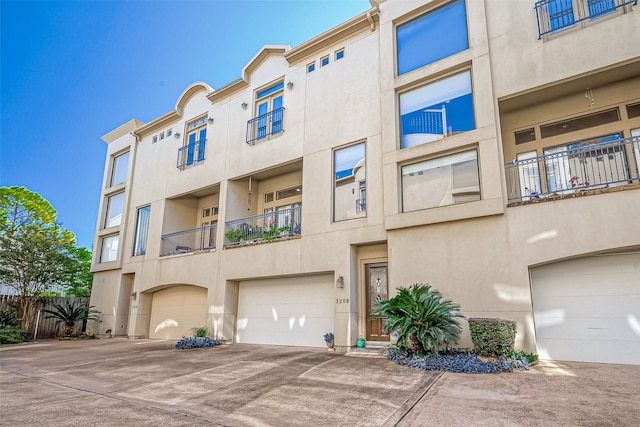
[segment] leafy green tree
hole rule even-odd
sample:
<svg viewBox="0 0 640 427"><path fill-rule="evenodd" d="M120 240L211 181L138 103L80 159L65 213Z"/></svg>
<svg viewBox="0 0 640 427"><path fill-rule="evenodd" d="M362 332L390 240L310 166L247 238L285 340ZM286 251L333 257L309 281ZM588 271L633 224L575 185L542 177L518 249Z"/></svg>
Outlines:
<svg viewBox="0 0 640 427"><path fill-rule="evenodd" d="M28 330L32 320L34 307L38 297L50 289L51 285L64 283L69 276L69 268L78 263L74 258L75 235L71 232L62 229L56 221L57 213L50 203L40 195L25 188L14 186L15 187L0 187L0 283L15 289L18 293L17 316L21 321L21 326Z"/></svg>
<svg viewBox="0 0 640 427"><path fill-rule="evenodd" d="M73 262L68 266L63 284L65 287L65 295L69 297L90 297L93 281L93 274L90 270L91 266L92 253L84 247L73 248L71 252Z"/></svg>
<svg viewBox="0 0 640 427"><path fill-rule="evenodd" d="M86 304L81 304L77 305L73 302L66 301L65 305L57 304L53 304L54 310L44 309L43 313L47 314L47 318L55 319L57 324L64 323L63 337L70 337L73 335L75 328L75 322L82 320L99 320L99 311L95 310L94 306L90 306Z"/></svg>
<svg viewBox="0 0 640 427"><path fill-rule="evenodd" d="M409 288L398 288L398 293L395 297L383 302L373 310L375 315L387 318L384 328L385 332L398 334L396 347L416 353L428 352L434 354L438 354L441 348L457 344L461 332L461 328L457 319L463 317L459 310L460 306L449 300L443 300L442 294L436 290L431 290L431 286L427 284L414 284Z"/></svg>

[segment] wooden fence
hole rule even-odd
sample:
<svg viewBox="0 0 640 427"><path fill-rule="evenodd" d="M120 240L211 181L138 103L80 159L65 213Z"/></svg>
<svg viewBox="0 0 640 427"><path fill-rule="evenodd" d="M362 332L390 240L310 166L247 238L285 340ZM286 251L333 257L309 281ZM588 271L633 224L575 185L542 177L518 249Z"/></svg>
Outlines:
<svg viewBox="0 0 640 427"><path fill-rule="evenodd" d="M36 333L36 325L37 327L37 338L50 338L60 336L62 333L63 324L55 325L55 319L48 319L45 313L41 312L44 309L53 309L54 304L66 305L67 302L78 304L89 304L89 297L40 297L34 306L33 317L29 331L29 338L33 338ZM0 310L7 310L13 307L17 304L18 296L14 295L0 295ZM79 335L82 331L82 322L77 322L75 333ZM40 316L37 316L40 311Z"/></svg>

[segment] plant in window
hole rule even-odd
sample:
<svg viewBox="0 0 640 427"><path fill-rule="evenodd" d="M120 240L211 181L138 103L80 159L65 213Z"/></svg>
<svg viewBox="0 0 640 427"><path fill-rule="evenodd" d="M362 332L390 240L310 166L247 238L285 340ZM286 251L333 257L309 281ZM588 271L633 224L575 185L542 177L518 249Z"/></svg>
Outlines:
<svg viewBox="0 0 640 427"><path fill-rule="evenodd" d="M388 333L397 333L397 347L415 353L426 352L437 355L442 348L446 349L458 342L461 330L458 319L464 317L459 311L459 305L454 303L450 300L443 300L442 294L436 290L432 290L429 284L414 284L408 288L398 288L398 294L391 299L381 302L379 306L373 309L373 314L387 318L384 329Z"/></svg>

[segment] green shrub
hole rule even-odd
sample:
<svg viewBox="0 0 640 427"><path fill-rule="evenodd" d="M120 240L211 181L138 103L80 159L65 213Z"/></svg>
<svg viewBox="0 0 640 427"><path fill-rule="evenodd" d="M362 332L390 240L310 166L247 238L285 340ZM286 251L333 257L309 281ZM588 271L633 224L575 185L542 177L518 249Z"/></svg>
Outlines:
<svg viewBox="0 0 640 427"><path fill-rule="evenodd" d="M195 334L193 335L200 338L204 338L208 336L209 332L206 326L202 326L202 327L193 328L192 331Z"/></svg>
<svg viewBox="0 0 640 427"><path fill-rule="evenodd" d="M527 359L528 363L531 364L537 361L538 359L538 355L534 353L527 353L523 351L516 351L511 354L512 359Z"/></svg>
<svg viewBox="0 0 640 427"><path fill-rule="evenodd" d="M448 347L457 343L461 330L457 318L463 317L459 312L459 305L455 304L449 300L443 300L442 294L436 290L431 290L431 285L415 284L408 288L398 288L398 294L389 300L381 302L379 306L373 310L373 314L379 316L387 318L384 329L388 333L397 333L397 348L406 349L414 353L421 354L425 351L432 354L438 354L440 349Z"/></svg>
<svg viewBox="0 0 640 427"><path fill-rule="evenodd" d="M20 343L25 342L28 331L24 329L18 327L12 326L5 326L0 328L0 344L7 344Z"/></svg>
<svg viewBox="0 0 640 427"><path fill-rule="evenodd" d="M15 314L15 310L0 310L0 327L11 326L17 326L17 320Z"/></svg>
<svg viewBox="0 0 640 427"><path fill-rule="evenodd" d="M493 318L472 318L468 319L471 336L475 350L480 354L486 356L510 356L514 351L516 325L515 321Z"/></svg>

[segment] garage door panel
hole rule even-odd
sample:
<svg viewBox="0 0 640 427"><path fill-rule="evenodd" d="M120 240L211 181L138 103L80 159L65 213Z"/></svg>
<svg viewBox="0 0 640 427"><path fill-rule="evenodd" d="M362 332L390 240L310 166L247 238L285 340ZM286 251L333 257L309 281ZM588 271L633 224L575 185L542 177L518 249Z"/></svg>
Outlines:
<svg viewBox="0 0 640 427"><path fill-rule="evenodd" d="M149 337L159 339L179 339L183 336L192 335L192 328L203 326L206 322L207 306L207 289L193 286L178 286L158 291L153 294L150 320Z"/></svg>
<svg viewBox="0 0 640 427"><path fill-rule="evenodd" d="M236 342L247 343L310 346L323 346L322 334L333 330L334 318L334 304L333 277L329 275L319 275L294 278L272 279L257 281L241 282L239 286L238 320L236 330Z"/></svg>
<svg viewBox="0 0 640 427"><path fill-rule="evenodd" d="M640 310L640 254L632 253L586 258L566 261L535 268L531 270L533 303L538 349L541 358L564 360L640 364Z"/></svg>

